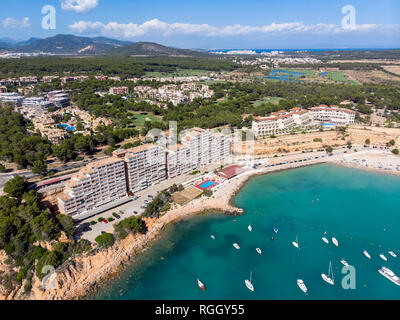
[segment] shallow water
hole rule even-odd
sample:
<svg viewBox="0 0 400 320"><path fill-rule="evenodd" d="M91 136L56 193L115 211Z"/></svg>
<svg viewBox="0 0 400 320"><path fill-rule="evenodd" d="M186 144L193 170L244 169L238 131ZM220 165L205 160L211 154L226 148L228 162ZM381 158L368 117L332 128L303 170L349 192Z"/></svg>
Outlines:
<svg viewBox="0 0 400 320"><path fill-rule="evenodd" d="M399 205L400 177L328 165L318 165L269 174L251 178L234 199L234 204L245 209L245 215L236 218L220 215L206 215L193 217L170 226L151 247L139 256L136 262L125 271L121 277L108 285L91 298L98 299L399 299L400 289L376 271L384 264L400 276L400 252L400 218ZM356 268L355 290L344 290L341 284L343 279L341 257ZM336 286L331 286L322 280L321 273L328 273L329 261L332 261ZM310 291L306 296L296 285L297 278L302 278ZM255 292L251 292L245 287L244 280L248 278L251 270ZM198 276L208 288L205 292L200 291L195 282ZM339 247L335 247L330 241L333 236L339 240ZM362 253L366 248L373 258L369 261ZM388 254L387 250L393 250L399 256L396 260ZM291 243L297 237L301 250L296 249ZM325 231L330 243L326 245L321 239ZM231 245L236 242L242 248L238 251ZM378 257L384 252L388 263ZM278 235L273 232L273 226L279 227ZM262 256L255 251L257 247L262 248ZM247 228L250 222L254 231L249 232ZM216 239L211 239L212 233Z"/></svg>

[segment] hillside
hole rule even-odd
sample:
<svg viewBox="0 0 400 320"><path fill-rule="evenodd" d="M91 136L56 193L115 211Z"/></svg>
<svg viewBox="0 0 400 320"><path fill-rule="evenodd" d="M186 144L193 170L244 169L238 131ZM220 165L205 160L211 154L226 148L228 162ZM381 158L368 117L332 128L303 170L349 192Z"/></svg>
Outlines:
<svg viewBox="0 0 400 320"><path fill-rule="evenodd" d="M156 43L148 42L137 42L126 46L112 49L105 53L108 55L115 55L126 56L130 55L145 56L185 56L206 57L211 55L205 52L191 50L185 49L181 49L164 46Z"/></svg>

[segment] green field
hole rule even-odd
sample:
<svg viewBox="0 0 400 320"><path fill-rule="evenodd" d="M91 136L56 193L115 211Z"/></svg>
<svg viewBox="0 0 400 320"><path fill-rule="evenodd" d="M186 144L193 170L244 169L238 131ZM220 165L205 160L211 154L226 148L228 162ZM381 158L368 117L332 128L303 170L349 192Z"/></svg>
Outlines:
<svg viewBox="0 0 400 320"><path fill-rule="evenodd" d="M263 104L270 103L275 104L279 104L279 101L283 99L284 98L276 97L266 97L261 100L254 102L254 106L257 107Z"/></svg>
<svg viewBox="0 0 400 320"><path fill-rule="evenodd" d="M326 78L333 81L338 82L340 82L348 84L359 84L358 82L351 80L348 79L343 72L339 71L331 71L327 74Z"/></svg>
<svg viewBox="0 0 400 320"><path fill-rule="evenodd" d="M138 114L133 114L131 118L133 121L132 123L137 127L143 127L147 117L149 119L152 121L161 121L161 119L151 114L146 114L136 113Z"/></svg>

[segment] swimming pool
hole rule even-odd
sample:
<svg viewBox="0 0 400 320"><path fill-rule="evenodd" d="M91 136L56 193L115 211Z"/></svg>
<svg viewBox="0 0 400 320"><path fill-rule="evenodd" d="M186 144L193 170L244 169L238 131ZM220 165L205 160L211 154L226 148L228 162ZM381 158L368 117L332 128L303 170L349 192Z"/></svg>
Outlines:
<svg viewBox="0 0 400 320"><path fill-rule="evenodd" d="M204 189L208 189L211 188L217 184L216 182L210 180L210 181L205 182L197 186L200 188L206 190Z"/></svg>

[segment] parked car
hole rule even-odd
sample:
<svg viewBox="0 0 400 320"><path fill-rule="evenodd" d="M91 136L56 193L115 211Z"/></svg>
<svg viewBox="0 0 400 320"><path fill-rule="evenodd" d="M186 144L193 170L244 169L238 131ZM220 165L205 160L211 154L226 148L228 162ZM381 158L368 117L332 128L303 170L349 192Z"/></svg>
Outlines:
<svg viewBox="0 0 400 320"><path fill-rule="evenodd" d="M108 220L104 219L103 218L103 222L106 224L108 224Z"/></svg>

